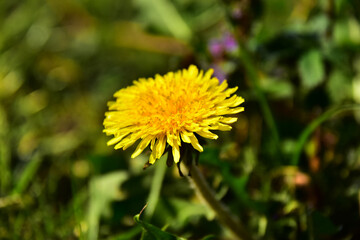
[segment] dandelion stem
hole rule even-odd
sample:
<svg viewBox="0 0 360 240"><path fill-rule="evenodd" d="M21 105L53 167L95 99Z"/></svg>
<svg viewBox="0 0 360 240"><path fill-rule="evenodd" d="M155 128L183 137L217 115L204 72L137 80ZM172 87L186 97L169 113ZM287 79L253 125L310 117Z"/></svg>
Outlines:
<svg viewBox="0 0 360 240"><path fill-rule="evenodd" d="M197 194L206 201L206 202L214 211L217 215L219 221L227 227L234 235L236 239L243 240L251 240L252 238L247 232L240 220L236 218L224 204L217 200L215 196L214 191L210 188L201 172L198 167L193 164L192 166L188 168L190 172L191 176L188 177L189 181L194 185Z"/></svg>

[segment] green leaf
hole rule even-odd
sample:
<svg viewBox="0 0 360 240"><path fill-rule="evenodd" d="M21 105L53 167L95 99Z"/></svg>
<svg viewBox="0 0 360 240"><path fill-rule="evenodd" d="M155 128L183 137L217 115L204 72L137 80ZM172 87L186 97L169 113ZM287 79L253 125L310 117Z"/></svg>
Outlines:
<svg viewBox="0 0 360 240"><path fill-rule="evenodd" d="M324 80L324 67L321 54L318 50L311 50L301 57L301 58L298 64L299 73L301 78L302 84L306 89L311 89L322 83Z"/></svg>
<svg viewBox="0 0 360 240"><path fill-rule="evenodd" d="M333 39L334 41L337 45L348 46L354 45L355 46L359 44L360 42L360 26L358 22L355 18L351 18L347 19L343 19L339 20L335 23L334 30Z"/></svg>
<svg viewBox="0 0 360 240"><path fill-rule="evenodd" d="M172 199L168 199L169 203L176 209L176 220L174 220L174 224L176 223L180 224L185 222L192 217L201 215L206 216L207 219L214 219L215 215L214 211L209 211L209 207L201 203L195 203L191 201L181 199L177 198L170 198Z"/></svg>
<svg viewBox="0 0 360 240"><path fill-rule="evenodd" d="M157 227L144 221L140 220L140 214L137 214L134 218L135 222L140 225L142 226L143 230L142 240L183 240L183 238L180 238L173 235L164 231Z"/></svg>
<svg viewBox="0 0 360 240"><path fill-rule="evenodd" d="M165 0L155 0L151 1L145 0L137 0L134 2L140 10L142 14L145 18L145 22L149 22L161 30L170 33L175 37L187 41L192 37L192 32L190 28L179 12L177 8L175 7L171 1Z"/></svg>
<svg viewBox="0 0 360 240"><path fill-rule="evenodd" d="M263 2L263 14L255 35L257 39L261 41L265 41L276 35L278 33L284 28L284 23L286 23L290 16L293 8L296 1L292 0L285 1L279 0L268 0Z"/></svg>
<svg viewBox="0 0 360 240"><path fill-rule="evenodd" d="M329 77L326 87L328 93L331 98L332 101L336 103L340 103L352 97L352 87L350 77L347 77L345 73L339 70L335 70L333 71L332 71Z"/></svg>
<svg viewBox="0 0 360 240"><path fill-rule="evenodd" d="M274 79L269 78L264 80L261 85L261 89L272 98L277 99L288 98L293 96L294 89L293 88L292 84L286 81L275 79Z"/></svg>
<svg viewBox="0 0 360 240"><path fill-rule="evenodd" d="M119 186L129 178L128 172L124 171L118 171L107 174L95 177L90 181L90 197L88 213L88 224L89 226L88 239L93 240L97 239L99 227L99 222L101 214L104 214L107 208L111 201L124 199L126 195L119 190Z"/></svg>

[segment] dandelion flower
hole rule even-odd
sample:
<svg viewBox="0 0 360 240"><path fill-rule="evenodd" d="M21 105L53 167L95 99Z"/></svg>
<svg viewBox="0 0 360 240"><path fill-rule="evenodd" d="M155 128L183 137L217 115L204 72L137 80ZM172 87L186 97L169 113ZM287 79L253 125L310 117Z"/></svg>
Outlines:
<svg viewBox="0 0 360 240"><path fill-rule="evenodd" d="M169 72L163 76L157 75L153 78L141 78L133 83L133 85L118 91L113 95L117 100L108 102L109 111L105 113L104 132L108 135L114 135L107 145L115 145L115 149L126 149L139 140L140 141L131 157L135 158L149 145L152 152L148 163L152 164L163 155L167 144L172 150L173 161L177 164L180 160L180 149L183 143L187 143L201 153L203 149L198 140L199 136L204 138L215 139L219 137L210 130L228 131L232 128L229 124L236 122L238 118L226 116L241 112L245 109L239 106L245 99L234 94L238 88L229 88L226 80L220 84L218 78L212 77L213 69L209 70L205 73L192 64L188 69L184 69L177 72Z"/></svg>

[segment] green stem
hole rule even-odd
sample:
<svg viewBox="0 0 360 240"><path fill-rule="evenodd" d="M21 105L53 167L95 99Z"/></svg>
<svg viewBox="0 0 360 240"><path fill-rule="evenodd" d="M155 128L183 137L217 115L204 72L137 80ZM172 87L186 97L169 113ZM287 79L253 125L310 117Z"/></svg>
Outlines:
<svg viewBox="0 0 360 240"><path fill-rule="evenodd" d="M240 36L236 36L239 47L239 60L245 70L245 72L252 85L254 93L256 95L263 113L265 122L270 130L271 134L276 146L278 151L280 151L280 144L279 146L280 139L277 126L268 102L259 84L259 75L254 63L253 59L247 51L244 43L240 40L241 38ZM231 16L229 11L225 11L224 14L226 21L230 23ZM228 8L221 3L223 6L223 10ZM232 31L235 33L237 31Z"/></svg>
<svg viewBox="0 0 360 240"><path fill-rule="evenodd" d="M360 109L360 105L345 105L347 106L343 106L332 108L330 109L314 120L307 126L301 134L297 142L293 157L291 161L291 165L298 165L301 153L308 139L313 132L320 125L325 121L335 115L345 111L350 111L358 109Z"/></svg>
<svg viewBox="0 0 360 240"><path fill-rule="evenodd" d="M251 240L252 238L247 232L240 220L235 217L226 206L216 199L214 192L209 186L206 181L204 177L198 167L193 164L191 167L187 167L190 172L191 176L188 177L189 181L192 182L195 188L198 195L205 200L208 205L213 209L217 216L220 222L226 226L234 235L236 239L243 240Z"/></svg>
<svg viewBox="0 0 360 240"><path fill-rule="evenodd" d="M271 132L273 139L275 142L278 149L279 151L279 136L277 127L271 110L267 100L264 94L259 85L259 82L257 70L255 69L254 64L250 56L246 51L244 48L240 48L239 53L240 51L240 55L239 58L241 62L245 69L245 71L253 87L253 90L258 99L260 106L264 116L264 119Z"/></svg>

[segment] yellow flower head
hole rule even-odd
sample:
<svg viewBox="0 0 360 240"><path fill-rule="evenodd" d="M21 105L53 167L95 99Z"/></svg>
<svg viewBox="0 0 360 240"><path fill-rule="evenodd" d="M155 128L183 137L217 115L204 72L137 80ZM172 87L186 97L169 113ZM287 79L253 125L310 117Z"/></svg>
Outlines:
<svg viewBox="0 0 360 240"><path fill-rule="evenodd" d="M238 107L245 99L234 94L237 88L228 88L226 80L220 84L218 78L212 77L213 69L208 70L205 74L192 64L188 69L184 69L177 72L169 72L163 76L157 75L153 78L141 78L131 86L118 91L113 95L117 100L108 102L109 111L105 115L104 125L106 134L115 136L106 144L111 145L116 144L115 149L121 148L126 149L137 141L141 140L131 157L135 158L150 144L151 153L149 163L152 164L164 154L166 143L171 146L174 162L178 163L180 159L180 149L182 142L191 144L193 148L202 153L203 149L194 133L204 138L215 139L219 137L209 130L218 130L227 131L231 129L230 124L237 121L237 117L226 117L225 115L235 114L243 111L244 107Z"/></svg>

